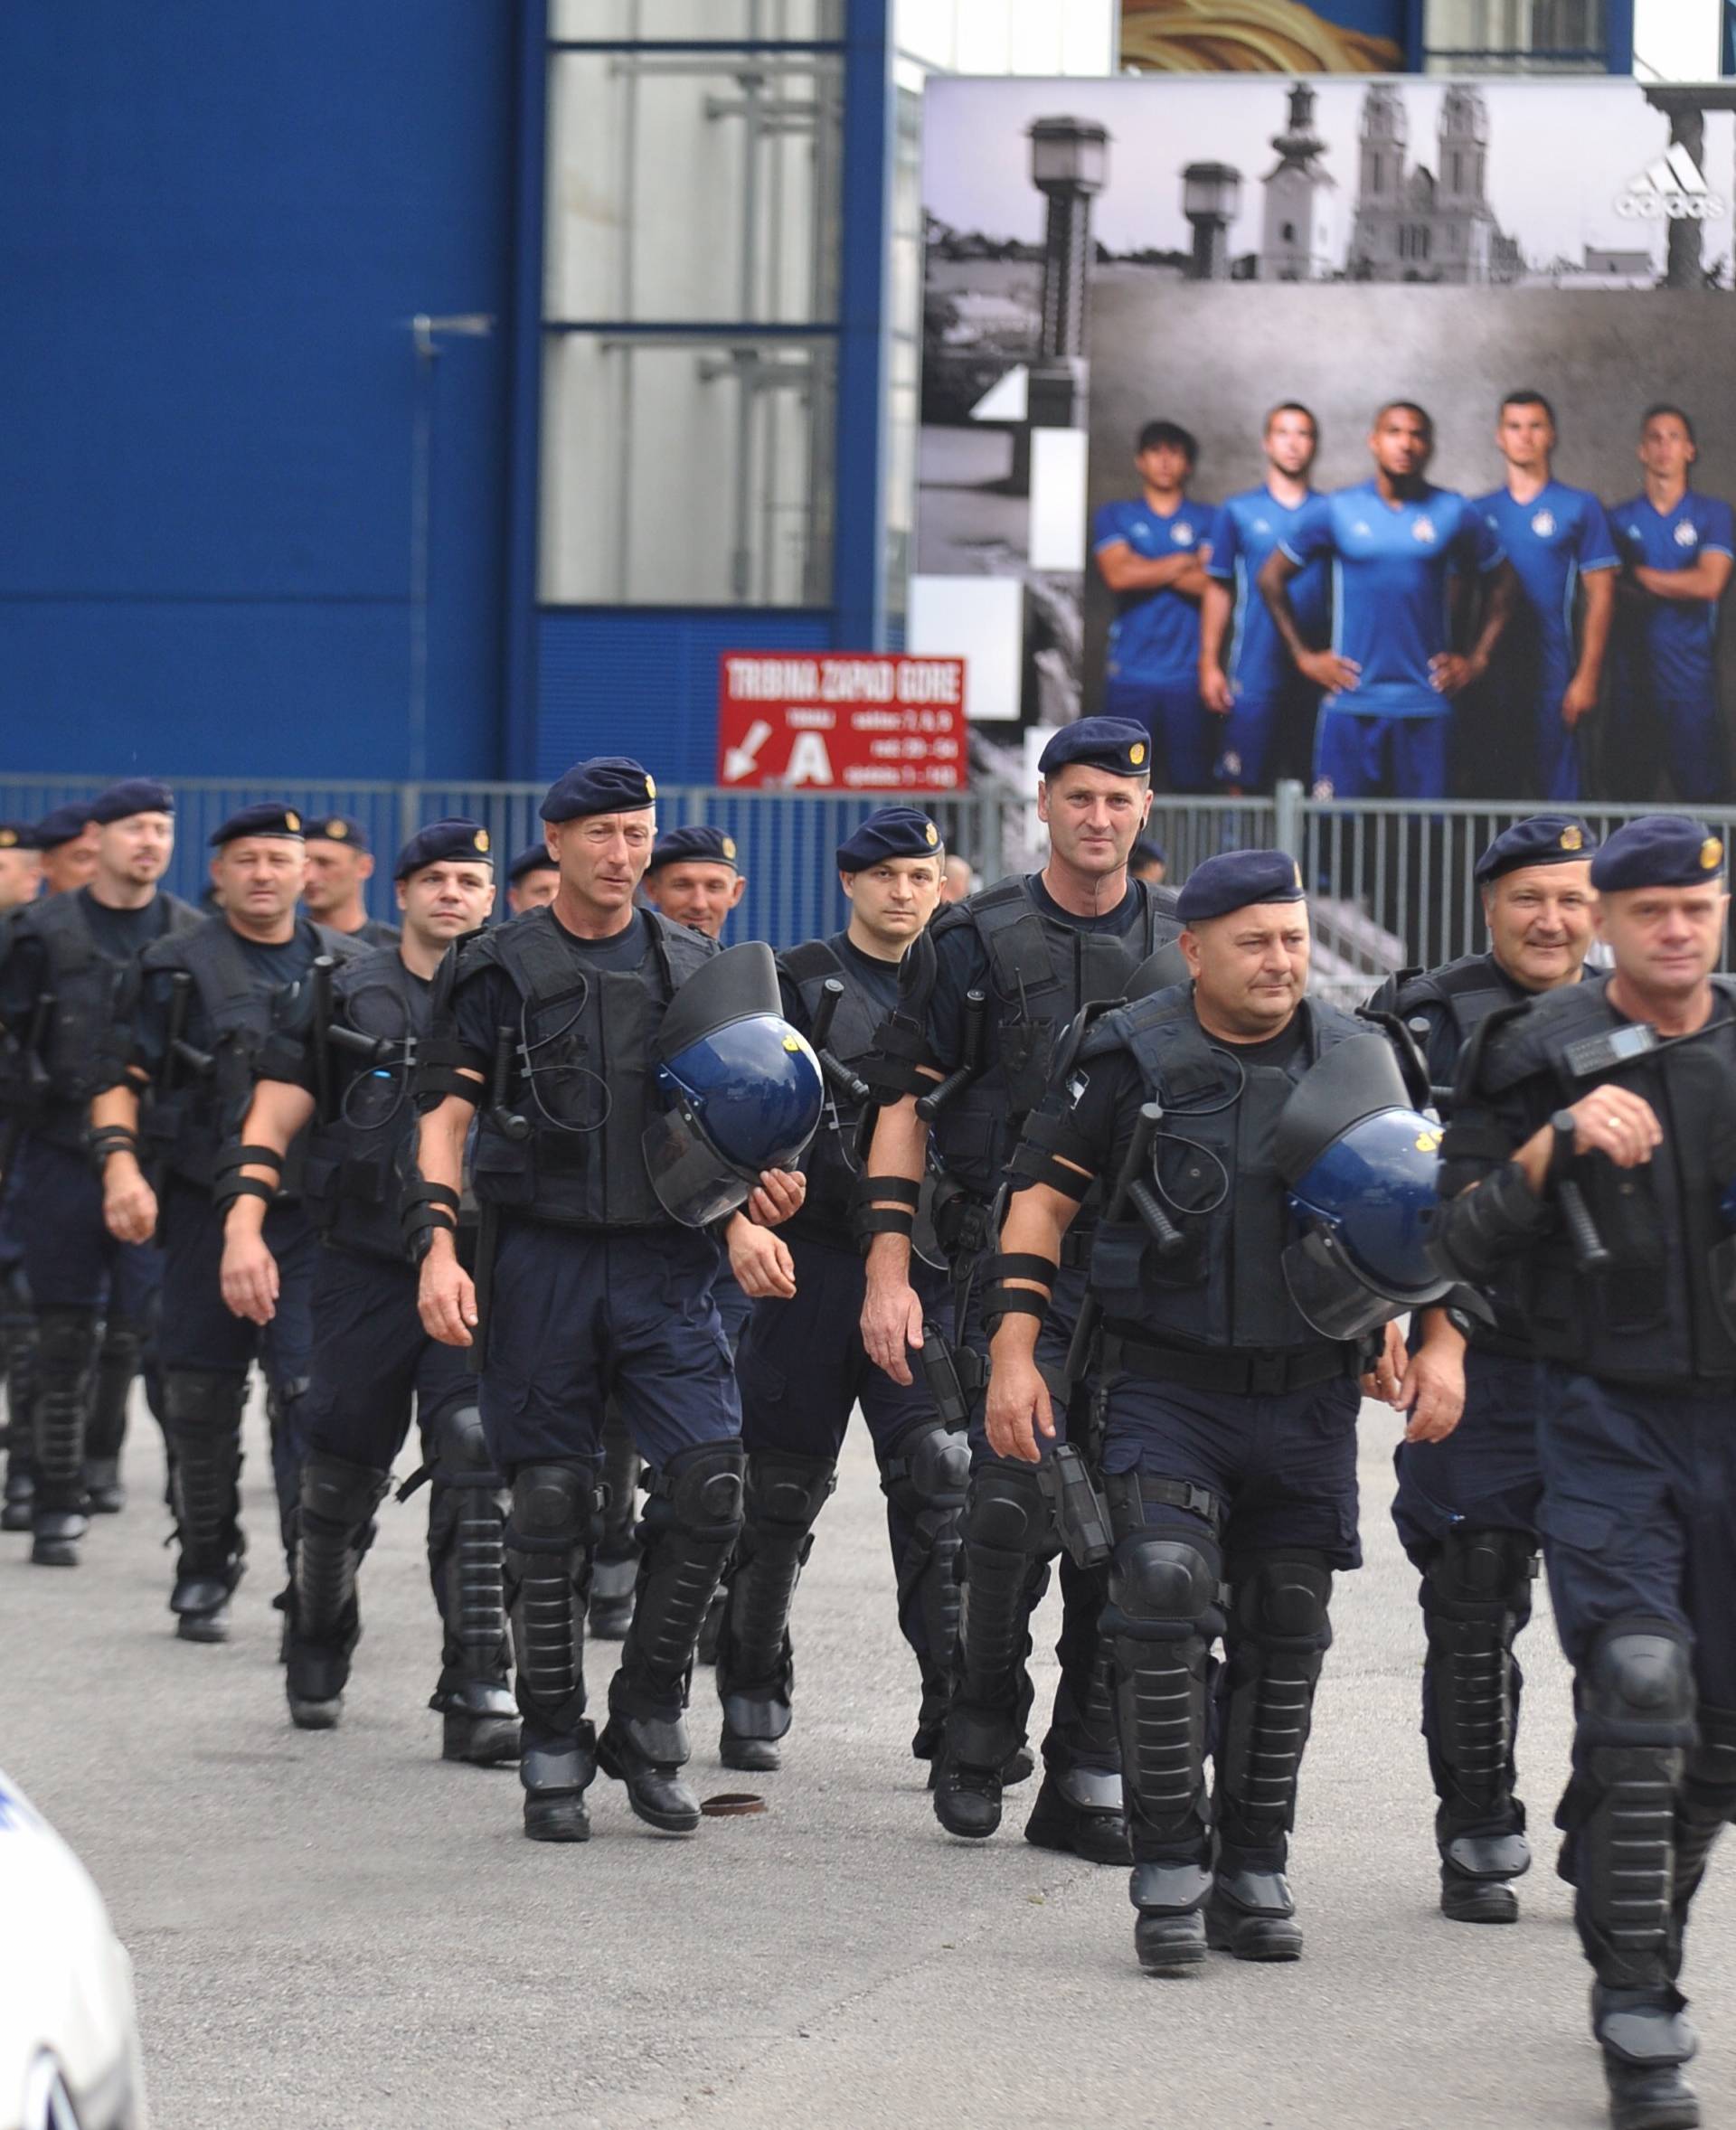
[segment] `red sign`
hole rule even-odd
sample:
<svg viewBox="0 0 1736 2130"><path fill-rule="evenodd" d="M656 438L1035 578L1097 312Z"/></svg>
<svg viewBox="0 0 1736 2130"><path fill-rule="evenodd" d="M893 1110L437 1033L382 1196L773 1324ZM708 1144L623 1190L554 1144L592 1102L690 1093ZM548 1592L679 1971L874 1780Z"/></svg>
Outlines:
<svg viewBox="0 0 1736 2130"><path fill-rule="evenodd" d="M868 654L785 654L753 652L720 655L719 782L725 787L876 792L940 792L962 789L967 778L963 659Z"/></svg>

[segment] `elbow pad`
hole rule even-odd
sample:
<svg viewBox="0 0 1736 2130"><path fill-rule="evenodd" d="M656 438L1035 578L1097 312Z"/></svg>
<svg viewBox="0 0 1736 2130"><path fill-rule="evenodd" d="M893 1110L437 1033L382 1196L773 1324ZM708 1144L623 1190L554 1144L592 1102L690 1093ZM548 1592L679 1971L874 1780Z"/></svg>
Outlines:
<svg viewBox="0 0 1736 2130"><path fill-rule="evenodd" d="M1473 1189L1438 1208L1429 1249L1439 1269L1455 1278L1478 1285L1490 1277L1504 1262L1542 1238L1553 1226L1553 1209L1548 1202L1533 1194L1518 1164L1510 1161Z"/></svg>

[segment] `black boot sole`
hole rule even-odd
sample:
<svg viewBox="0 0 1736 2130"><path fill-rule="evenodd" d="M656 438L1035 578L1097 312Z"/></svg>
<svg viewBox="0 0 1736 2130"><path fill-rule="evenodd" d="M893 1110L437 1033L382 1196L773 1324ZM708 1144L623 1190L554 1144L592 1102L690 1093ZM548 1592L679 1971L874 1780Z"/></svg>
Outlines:
<svg viewBox="0 0 1736 2130"><path fill-rule="evenodd" d="M33 1542L30 1559L33 1564L54 1567L76 1568L80 1562L78 1542L71 1540L35 1538Z"/></svg>
<svg viewBox="0 0 1736 2130"><path fill-rule="evenodd" d="M448 1711L443 1718L442 1760L486 1767L497 1767L517 1761L521 1755L520 1720L514 1717L497 1716L472 1717Z"/></svg>
<svg viewBox="0 0 1736 2130"><path fill-rule="evenodd" d="M230 1626L227 1607L219 1612L179 1615L176 1623L176 1638L196 1644L212 1645L225 1643L229 1639Z"/></svg>
<svg viewBox="0 0 1736 2130"><path fill-rule="evenodd" d="M1609 2097L1610 2130L1697 2130L1703 2120L1699 2099L1685 2087L1674 2095L1648 2096L1637 2092L1626 2096L1612 2083Z"/></svg>
<svg viewBox="0 0 1736 2130"><path fill-rule="evenodd" d="M26 1533L32 1531L33 1523L33 1513L29 1502L19 1504L11 1504L0 1513L0 1531L15 1533Z"/></svg>
<svg viewBox="0 0 1736 2130"><path fill-rule="evenodd" d="M1521 1918L1518 1896L1509 1882L1502 1880L1472 1881L1457 1884L1443 1884L1439 1902L1440 1911L1447 1919L1462 1923L1494 1926L1516 1924Z"/></svg>
<svg viewBox="0 0 1736 2130"><path fill-rule="evenodd" d="M307 1700L290 1696L287 1701L292 1722L297 1729L307 1731L329 1730L336 1727L340 1720L342 1705L341 1697L327 1701Z"/></svg>
<svg viewBox="0 0 1736 2130"><path fill-rule="evenodd" d="M1135 1937L1135 1951L1143 1973L1158 1977L1182 1976L1196 1971L1206 1960L1208 1946L1203 1936L1179 1935L1170 1942L1157 1937L1144 1937L1137 1925Z"/></svg>
<svg viewBox="0 0 1736 2130"><path fill-rule="evenodd" d="M719 1756L722 1766L738 1771L756 1773L778 1772L781 1767L781 1752L778 1741L741 1737L724 1729L720 1739Z"/></svg>
<svg viewBox="0 0 1736 2130"><path fill-rule="evenodd" d="M674 1836L687 1836L698 1832L701 1815L696 1806L690 1812L669 1812L645 1800L638 1787L638 1770L619 1755L606 1732L597 1744L598 1767L626 1787L629 1807L636 1816L658 1833Z"/></svg>
<svg viewBox="0 0 1736 2130"><path fill-rule="evenodd" d="M979 1791L951 1791L936 1784L931 1793L936 1819L945 1831L957 1838L978 1842L988 1839L999 1831L1003 1811L999 1798L991 1799ZM981 1816L973 1823L967 1815L972 1807ZM960 1804L967 1804L967 1814L961 1816L957 1810Z"/></svg>
<svg viewBox="0 0 1736 2130"><path fill-rule="evenodd" d="M527 1839L546 1843L582 1843L590 1839L590 1822L581 1795L565 1795L544 1797L526 1795L524 1806L524 1831Z"/></svg>
<svg viewBox="0 0 1736 2130"><path fill-rule="evenodd" d="M1304 1940L1301 1927L1292 1918L1271 1915L1225 1915L1208 1907L1205 1918L1206 1940L1210 1949L1226 1952L1236 1959L1248 1962L1278 1964L1296 1961L1302 1956Z"/></svg>

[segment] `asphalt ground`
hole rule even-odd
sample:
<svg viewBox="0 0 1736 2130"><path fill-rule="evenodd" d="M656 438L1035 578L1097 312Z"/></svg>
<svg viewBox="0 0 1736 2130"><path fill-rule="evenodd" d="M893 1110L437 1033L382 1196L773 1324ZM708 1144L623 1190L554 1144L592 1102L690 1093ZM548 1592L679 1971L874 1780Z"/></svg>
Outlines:
<svg viewBox="0 0 1736 2130"><path fill-rule="evenodd" d="M954 1843L936 1826L909 1745L916 1674L896 1631L880 1496L859 1428L797 1597L798 1716L779 1775L749 1778L721 1768L711 1674L695 1677L693 1777L701 1795L758 1788L763 1814L707 1821L691 1842L657 1839L630 1817L618 1786L599 1778L589 1845L555 1849L522 1839L514 1776L442 1765L429 1711L439 1644L420 1555L426 1497L387 1508L363 1579L365 1632L339 1729L296 1733L281 1698L268 1464L256 1416L245 1484L255 1554L226 1647L195 1647L173 1638L156 1431L141 1415L127 1443L128 1511L99 1523L76 1572L29 1567L25 1539L0 1537L0 1760L80 1851L133 1956L157 2130L511 2125L514 2130L615 2130L623 2125L999 2130L1047 2122L1259 2130L1590 2125L1603 2122L1602 2086L1550 1821L1566 1763L1571 1702L1544 1600L1522 1647L1528 1679L1520 1761L1538 1855L1516 1928L1456 1927L1438 1916L1427 1772L1416 1723L1421 1635L1413 1583L1387 1520L1392 1416L1372 1407L1363 1416L1365 1569L1341 1580L1291 1870L1308 1945L1295 1966L1241 1965L1218 1954L1189 1980L1146 1979L1134 1963L1125 1874L1038 1852L1018 1835L1032 1786L1012 1792L1002 1834L981 1846ZM1696 1905L1687 1978L1703 2041L1694 2075L1712 2124L1736 2120L1736 1843ZM610 1647L592 1645L587 1669L599 1701Z"/></svg>

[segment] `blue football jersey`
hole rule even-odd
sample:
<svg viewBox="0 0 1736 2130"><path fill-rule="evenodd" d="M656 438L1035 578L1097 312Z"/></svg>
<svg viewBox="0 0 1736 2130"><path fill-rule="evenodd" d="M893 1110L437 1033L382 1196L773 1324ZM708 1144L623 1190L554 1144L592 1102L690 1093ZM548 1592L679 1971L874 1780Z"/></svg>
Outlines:
<svg viewBox="0 0 1736 2130"><path fill-rule="evenodd" d="M1607 516L1596 496L1552 479L1530 502L1519 503L1505 486L1477 500L1519 579L1521 600L1496 655L1505 664L1524 661L1538 692L1559 703L1575 667L1574 614L1580 579L1586 572L1618 569L1620 559Z"/></svg>
<svg viewBox="0 0 1736 2130"><path fill-rule="evenodd" d="M1291 532L1314 495L1293 506L1280 502L1263 485L1232 496L1219 507L1211 534L1210 576L1233 587L1231 647L1224 666L1237 695L1259 699L1278 694L1297 677L1294 664L1256 583L1260 570L1276 547ZM1326 643L1329 621L1329 582L1326 563L1316 561L1291 580L1288 591L1305 641L1316 646Z"/></svg>
<svg viewBox="0 0 1736 2130"><path fill-rule="evenodd" d="M1639 660L1643 670L1634 677L1648 683L1653 696L1664 699L1695 699L1715 695L1714 654L1718 604L1709 600L1678 600L1647 598L1637 622ZM1610 514L1623 561L1661 571L1692 569L1703 552L1736 553L1731 504L1689 490L1671 513L1660 514L1644 495L1616 505Z"/></svg>
<svg viewBox="0 0 1736 2130"><path fill-rule="evenodd" d="M1192 684L1196 681L1199 650L1199 608L1197 599L1166 588L1117 594L1118 615L1109 635L1109 676L1154 685ZM1093 554L1123 542L1140 558L1152 561L1198 550L1208 542L1215 513L1212 506L1184 499L1170 515L1159 514L1140 497L1105 504L1095 513L1092 532Z"/></svg>
<svg viewBox="0 0 1736 2130"><path fill-rule="evenodd" d="M1452 649L1449 584L1455 571L1482 574L1496 569L1505 557L1484 514L1467 498L1455 492L1426 486L1420 496L1388 504L1373 481L1312 500L1278 547L1297 564L1330 559L1334 612L1333 649L1361 667L1355 689L1324 698L1323 707L1367 715L1417 717L1445 715L1452 704L1430 684L1429 660Z"/></svg>

